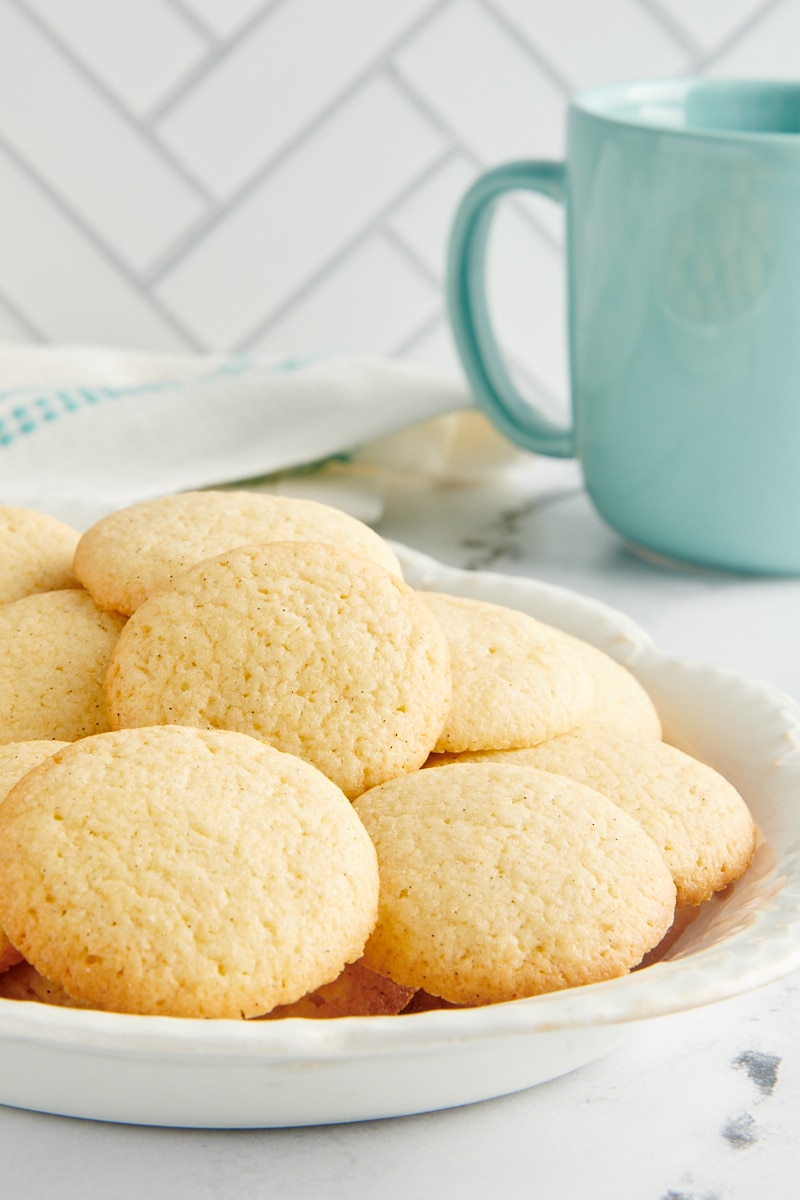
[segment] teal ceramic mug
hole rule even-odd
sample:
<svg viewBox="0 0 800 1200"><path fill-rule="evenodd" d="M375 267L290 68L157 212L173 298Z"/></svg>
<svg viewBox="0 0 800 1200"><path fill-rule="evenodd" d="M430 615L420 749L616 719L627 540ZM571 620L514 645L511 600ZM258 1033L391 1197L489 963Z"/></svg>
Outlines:
<svg viewBox="0 0 800 1200"><path fill-rule="evenodd" d="M569 109L566 163L522 160L483 174L464 197L453 224L448 265L448 305L456 345L478 403L507 436L530 451L580 460L588 495L603 518L629 542L672 559L739 571L800 575L800 84L683 80L603 87L577 95ZM561 428L536 410L514 387L491 322L484 285L487 243L496 203L502 195L525 190L542 193L566 206L571 425Z"/></svg>

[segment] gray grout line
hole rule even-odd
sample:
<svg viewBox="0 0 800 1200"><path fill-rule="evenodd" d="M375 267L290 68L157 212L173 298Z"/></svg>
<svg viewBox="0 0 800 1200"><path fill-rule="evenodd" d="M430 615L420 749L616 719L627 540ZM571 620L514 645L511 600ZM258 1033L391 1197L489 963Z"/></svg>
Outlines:
<svg viewBox="0 0 800 1200"><path fill-rule="evenodd" d="M260 9L252 16L227 40L217 42L214 51L208 55L205 61L186 75L182 81L147 114L147 120L152 126L162 120L189 95L199 81L220 63L237 51L241 44L278 8L290 0L267 0Z"/></svg>
<svg viewBox="0 0 800 1200"><path fill-rule="evenodd" d="M545 223L539 220L535 213L530 212L521 200L515 198L517 194L509 191L506 195L505 201L514 212L516 217L561 257L564 253L564 244L562 240L552 233ZM520 193L547 201L549 199L541 193L531 191ZM555 201L551 201L564 212L564 206Z"/></svg>
<svg viewBox="0 0 800 1200"><path fill-rule="evenodd" d="M242 185L237 190L234 195L218 203L216 210L209 213L198 230L196 240L205 237L242 205L284 162L295 154L300 145L325 124L332 114L355 94L362 85L363 79L359 78L340 93L335 103L324 109L304 127L302 134L286 143ZM155 267L148 273L147 280L149 286L154 286L191 251L192 245L183 240L172 250L168 250Z"/></svg>
<svg viewBox="0 0 800 1200"><path fill-rule="evenodd" d="M767 15L783 5L787 0L765 0L761 7L747 17L728 37L718 44L710 51L703 54L696 64L696 70L702 71L722 57L765 19Z"/></svg>
<svg viewBox="0 0 800 1200"><path fill-rule="evenodd" d="M219 44L221 38L182 0L162 0L169 7L211 47Z"/></svg>
<svg viewBox="0 0 800 1200"><path fill-rule="evenodd" d="M304 126L302 133L285 146L227 201L219 205L201 182L188 175L193 186L201 190L206 203L213 207L176 239L142 277L141 281L148 292L206 236L244 201L306 138L310 136L370 78L381 73L381 63L390 62L402 45L413 38L451 4L453 0L441 0L432 7L394 43L379 62L360 75L338 94L335 101ZM388 73L392 82L425 117L429 124L458 145L460 140L407 84L400 74L390 66ZM270 0L267 4L246 24L213 60L218 61L286 0ZM83 70L82 64L34 14L34 19L52 41L69 56L78 68ZM110 95L102 84L91 76L92 81L136 129L141 129L122 105ZM150 141L170 165L176 164L154 136ZM536 230L552 244L558 246L549 231L534 220ZM23 0L13 0L17 7L31 15ZM200 69L200 74L205 74L210 65L207 59Z"/></svg>
<svg viewBox="0 0 800 1200"><path fill-rule="evenodd" d="M283 146L228 198L221 201L193 229L174 243L148 272L144 280L148 287L154 287L189 255L196 243L208 235L234 212L289 158L339 110L371 80L377 77L387 78L409 104L413 106L437 132L473 161L481 171L485 168L472 152L463 147L458 134L430 108L399 72L392 61L401 46L415 37L454 0L439 0L380 57L338 92L334 100L306 122L301 131ZM556 248L561 248L548 229L529 216L524 214L540 235ZM273 0L272 4L258 15L246 28L251 29L279 4L288 0Z"/></svg>
<svg viewBox="0 0 800 1200"><path fill-rule="evenodd" d="M314 292L321 282L328 276L371 236L381 236L401 252L408 264L438 290L442 290L444 282L387 223L396 209L460 151L452 146L446 152L392 199L378 214L353 237L344 244L271 312L234 346L234 353L246 353L295 307ZM527 375L537 390L553 401L551 394L532 376ZM541 237L541 228L534 219L525 222ZM522 208L519 215L529 217Z"/></svg>
<svg viewBox="0 0 800 1200"><path fill-rule="evenodd" d="M551 408L551 412L547 415L553 417L562 409L562 403L527 367L522 365L516 356L507 355L507 364L512 369L518 383L530 392L541 397ZM391 353L394 357L407 357L413 353L415 347L440 326L446 333L450 328L446 308L437 313L419 326L417 330L404 341L396 346ZM525 396L526 400L531 396Z"/></svg>
<svg viewBox="0 0 800 1200"><path fill-rule="evenodd" d="M449 123L437 110L432 108L395 63L391 61L392 56L388 56L387 61L381 66L381 74L391 82L396 89L413 108L441 135L457 147L461 147L461 138ZM480 162L474 152L469 152L473 161ZM481 168L485 170L485 164L481 164Z"/></svg>
<svg viewBox="0 0 800 1200"><path fill-rule="evenodd" d="M486 169L475 154L463 146L455 132L430 111L421 99L391 67L389 71L390 80L448 142L454 142L407 186L394 195L381 212L327 259L272 311L266 315L237 342L234 352L246 352L294 307L312 293L316 286L367 238L377 232L387 236L387 223L394 211L440 170L448 160L458 154L469 159L480 170ZM152 288L190 252L196 244L234 211L296 149L300 142L325 123L331 112L331 107L305 127L301 138L287 145L246 184L229 204L224 206L204 220L194 235L189 235L168 253L147 277L147 285ZM562 254L562 248L557 238L520 204L514 204L515 211L527 226L558 253ZM379 67L373 69L361 76L337 97L335 108L344 103L373 77L387 74ZM410 248L406 247L406 258L419 270L421 264L415 260ZM431 272L426 267L425 276L431 281ZM439 288L442 281L432 280ZM404 243L398 238L397 246Z"/></svg>
<svg viewBox="0 0 800 1200"><path fill-rule="evenodd" d="M521 201L512 199L510 194L509 202L518 218L531 229L560 256L564 256L565 248L564 241L555 235L551 231L544 223L540 221L534 213L529 212ZM545 202L548 198L539 193L532 192L528 194L533 197L537 196ZM561 209L562 213L566 213L565 205L560 205L555 201L551 201Z"/></svg>
<svg viewBox="0 0 800 1200"><path fill-rule="evenodd" d="M195 86L199 82L224 58L231 44L227 43L210 49L205 58L187 71L182 78L167 91L142 117L142 125L152 131L156 137L155 127Z"/></svg>
<svg viewBox="0 0 800 1200"><path fill-rule="evenodd" d="M702 47L674 14L663 0L638 0L639 4L651 17L656 22L689 54L694 62L703 52Z"/></svg>
<svg viewBox="0 0 800 1200"><path fill-rule="evenodd" d="M39 190L50 200L65 219L78 229L87 241L116 271L182 339L193 350L205 349L171 312L163 307L157 298L149 293L138 276L94 230L80 214L67 205L63 199L50 185L4 137L0 135L0 148Z"/></svg>
<svg viewBox="0 0 800 1200"><path fill-rule="evenodd" d="M115 112L154 153L172 173L176 175L202 200L207 203L212 200L204 184L193 176L180 162L170 156L162 145L151 133L146 126L138 121L115 94L107 86L37 13L26 5L25 0L11 0L12 4L69 63L76 72Z"/></svg>
<svg viewBox="0 0 800 1200"><path fill-rule="evenodd" d="M204 222L195 227L195 234L182 237L168 249L148 273L147 280L149 286L154 286L190 252L195 241L203 237L232 212L289 157L311 136L369 80L380 74L383 61L396 52L397 47L413 35L442 8L453 0L441 0L405 32L386 54L370 65L338 92L334 100L313 116L291 140L284 145L229 197L219 200ZM272 0L216 58L199 68L194 79L180 95L186 94L190 88L236 44L279 5L288 0ZM165 114L164 108L156 114L151 114L149 120L155 121ZM167 106L171 108L181 97L173 97Z"/></svg>
<svg viewBox="0 0 800 1200"><path fill-rule="evenodd" d="M386 73L393 83L409 102L414 105L450 144L451 152L469 160L479 174L488 170L488 164L469 147L465 145L459 134L435 111L431 109L394 65L388 65ZM561 254L562 246L558 238L554 237L550 230L523 206L509 199L515 210L528 226L533 228L538 235Z"/></svg>
<svg viewBox="0 0 800 1200"><path fill-rule="evenodd" d="M337 95L334 101L325 107L306 123L300 133L284 145L243 184L232 197L221 202L215 211L209 212L196 229L195 241L205 237L246 202L248 198L264 184L269 177L289 159L362 89L376 77L385 77L380 66L373 66L348 83ZM148 286L155 286L191 252L192 246L184 237L178 245L167 251L154 268L148 272L146 279ZM426 178L427 171L418 178Z"/></svg>
<svg viewBox="0 0 800 1200"><path fill-rule="evenodd" d="M408 261L414 267L438 288L443 288L446 284L447 265L445 253L442 264L442 272L439 276L405 239L402 234L396 230L388 223L384 223L381 228L381 233ZM510 198L509 202L517 215L536 236L545 237L549 244L562 256L563 249L559 242L545 231L535 218L521 205ZM437 170L445 165L449 158L455 157L457 151L455 147L438 166ZM387 211L383 221L391 222L393 205Z"/></svg>
<svg viewBox="0 0 800 1200"><path fill-rule="evenodd" d="M361 80L365 81L370 78L381 77L387 79L403 97L435 130L452 143L455 148L460 147L460 140L448 123L443 120L438 112L431 108L407 80L394 61L406 45L412 42L446 10L459 0L438 0L430 4L425 13L410 26L367 68L362 73Z"/></svg>
<svg viewBox="0 0 800 1200"><path fill-rule="evenodd" d="M449 150L418 176L352 237L348 239L274 309L268 314L235 345L234 352L241 353L248 351L254 343L259 340L293 308L314 292L319 283L328 276L370 237L378 234L385 235L384 222L396 204L415 190L423 180L435 173L451 154Z"/></svg>
<svg viewBox="0 0 800 1200"><path fill-rule="evenodd" d="M575 91L575 86L527 37L523 30L510 18L496 8L487 0L477 0L484 12L500 27L504 30L532 62L539 72L547 77L550 82L567 97Z"/></svg>
<svg viewBox="0 0 800 1200"><path fill-rule="evenodd" d="M192 251L214 227L235 206L231 205L224 205L209 210L203 214L168 245L139 276L142 287L148 294L152 294L152 290L172 268Z"/></svg>
<svg viewBox="0 0 800 1200"><path fill-rule="evenodd" d="M381 227L380 233L406 261L438 289L442 287L443 279L416 251L390 224L384 223ZM391 211L386 216L386 222L391 221Z"/></svg>
<svg viewBox="0 0 800 1200"><path fill-rule="evenodd" d="M22 0L13 0L14 6L54 45L80 75L210 207L181 233L148 270L139 277L87 223L12 146L0 138L0 145L101 255L153 309L193 350L204 348L150 290L228 217L362 88L376 77L386 78L447 142L447 150L392 198L385 208L323 263L240 343L239 349L246 349L302 301L366 239L377 234L387 239L427 281L441 287L441 280L389 224L393 213L451 158L461 155L482 172L488 168L416 89L396 64L397 56L446 10L455 0L437 0L380 55L337 93L333 100L228 198L220 202L181 163L173 159L154 131L141 123L41 17ZM288 0L267 0L227 41L214 34L178 0L166 1L210 43L204 62L191 69L145 119L151 123L164 117L213 69ZM704 51L669 11L665 0L637 0L671 37L697 58L700 70L724 55L785 0L766 0L733 33L710 51ZM536 69L566 96L574 89L570 83L513 22L486 0L476 0L485 13L514 40ZM546 226L521 205L514 206L520 216L535 233L561 254L563 247ZM46 340L27 319L6 302L9 314L42 340ZM549 397L549 391L530 376L533 388ZM424 336L415 333L408 344ZM516 365L521 377L528 373ZM437 317L424 324L430 328Z"/></svg>
<svg viewBox="0 0 800 1200"><path fill-rule="evenodd" d="M386 49L381 57L381 62L386 62L392 59L429 27L433 24L446 9L453 6L459 0L430 0L425 12L414 21L392 42L391 46Z"/></svg>
<svg viewBox="0 0 800 1200"><path fill-rule="evenodd" d="M327 123L331 116L352 98L364 85L366 77L361 75L338 94L335 102L326 107L305 125L301 134L286 143L244 183L237 190L232 196L219 202L217 208L206 216L197 230L195 240L205 237L245 203L253 193L259 189L273 173L292 157L305 142ZM156 265L147 275L148 286L155 286L191 252L193 244L181 239L180 244L167 251Z"/></svg>
<svg viewBox="0 0 800 1200"><path fill-rule="evenodd" d="M0 308L5 309L8 313L30 336L33 340L41 343L45 343L49 340L43 332L10 300L5 292L0 291Z"/></svg>
<svg viewBox="0 0 800 1200"><path fill-rule="evenodd" d="M420 324L414 332L402 341L396 344L388 356L395 358L406 358L413 353L415 347L439 328L447 328L447 319L444 312L440 310Z"/></svg>
<svg viewBox="0 0 800 1200"><path fill-rule="evenodd" d="M452 0L440 1L402 35L386 54L380 57L341 89L333 100L307 121L299 132L281 147L238 188L232 196L219 200L203 222L195 227L195 237L184 236L171 246L147 274L147 284L153 287L190 252L195 241L205 236L224 220L288 158L356 94L369 80L384 74L383 65L396 51L397 47L419 31L427 22ZM280 4L288 0L274 0L245 27L248 32ZM403 87L405 99L412 99L415 107L420 108L419 97L408 97ZM210 69L208 63L196 73L198 79ZM430 112L425 112L428 122L435 125ZM225 56L220 54L216 61Z"/></svg>
<svg viewBox="0 0 800 1200"><path fill-rule="evenodd" d="M241 43L278 8L291 0L267 0L264 6L251 18L225 43L220 43L218 52L211 55L188 76L176 86L175 90L161 101L148 115L147 119L151 124L155 124L167 116L172 109L182 102L204 76L226 58L236 51ZM393 54L407 41L411 39L445 7L454 0L436 0L421 17L399 36L388 53ZM375 68L371 65L363 74L368 74Z"/></svg>

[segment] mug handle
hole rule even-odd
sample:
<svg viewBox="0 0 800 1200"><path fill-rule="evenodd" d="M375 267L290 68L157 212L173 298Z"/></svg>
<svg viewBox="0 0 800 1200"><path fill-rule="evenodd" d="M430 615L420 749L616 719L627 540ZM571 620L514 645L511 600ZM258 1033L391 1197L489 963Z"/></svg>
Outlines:
<svg viewBox="0 0 800 1200"><path fill-rule="evenodd" d="M486 301L485 269L488 239L497 201L506 192L524 190L537 192L563 204L565 199L565 165L554 161L521 161L504 164L483 174L464 195L454 218L449 244L447 274L447 299L451 326L457 349L478 403L503 434L525 449L553 457L568 458L576 456L574 426L564 428L553 423L524 399L511 380L493 330Z"/></svg>

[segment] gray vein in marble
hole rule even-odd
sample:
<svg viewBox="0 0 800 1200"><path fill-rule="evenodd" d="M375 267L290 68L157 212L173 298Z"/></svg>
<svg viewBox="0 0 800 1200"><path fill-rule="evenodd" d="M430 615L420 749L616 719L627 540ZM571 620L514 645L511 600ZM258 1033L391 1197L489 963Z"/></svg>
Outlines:
<svg viewBox="0 0 800 1200"><path fill-rule="evenodd" d="M716 1192L705 1193L701 1196L696 1193L678 1192L671 1190L663 1194L660 1200L722 1200L720 1193Z"/></svg>
<svg viewBox="0 0 800 1200"><path fill-rule="evenodd" d="M733 1149L746 1149L758 1142L758 1135L755 1119L748 1113L744 1113L738 1117L730 1119L721 1130L721 1134L728 1142Z"/></svg>
<svg viewBox="0 0 800 1200"><path fill-rule="evenodd" d="M538 495L513 508L501 511L496 518L477 533L460 540L460 547L470 553L463 566L468 570L486 570L496 565L499 560L522 561L525 556L525 546L521 540L523 532L522 523L535 513L567 498L580 494L583 488L575 487Z"/></svg>
<svg viewBox="0 0 800 1200"><path fill-rule="evenodd" d="M778 1069L782 1060L779 1057L755 1051L744 1051L733 1060L732 1066L736 1069L745 1069L749 1078L754 1082L763 1095L768 1096L772 1094L777 1083Z"/></svg>

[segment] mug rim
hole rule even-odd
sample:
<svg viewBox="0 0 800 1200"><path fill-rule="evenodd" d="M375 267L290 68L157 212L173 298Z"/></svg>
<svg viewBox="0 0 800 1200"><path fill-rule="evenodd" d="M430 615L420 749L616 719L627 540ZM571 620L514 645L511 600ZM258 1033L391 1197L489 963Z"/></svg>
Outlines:
<svg viewBox="0 0 800 1200"><path fill-rule="evenodd" d="M570 109L574 112L615 126L667 136L739 142L746 141L761 144L770 142L800 146L800 124L796 132L719 128L711 126L690 126L661 123L632 111L614 111L621 103L635 101L643 109L645 105L684 99L693 91L770 94L781 92L794 94L800 107L800 79L719 78L714 80L703 76L681 76L673 78L633 80L593 86L576 92L570 100Z"/></svg>

